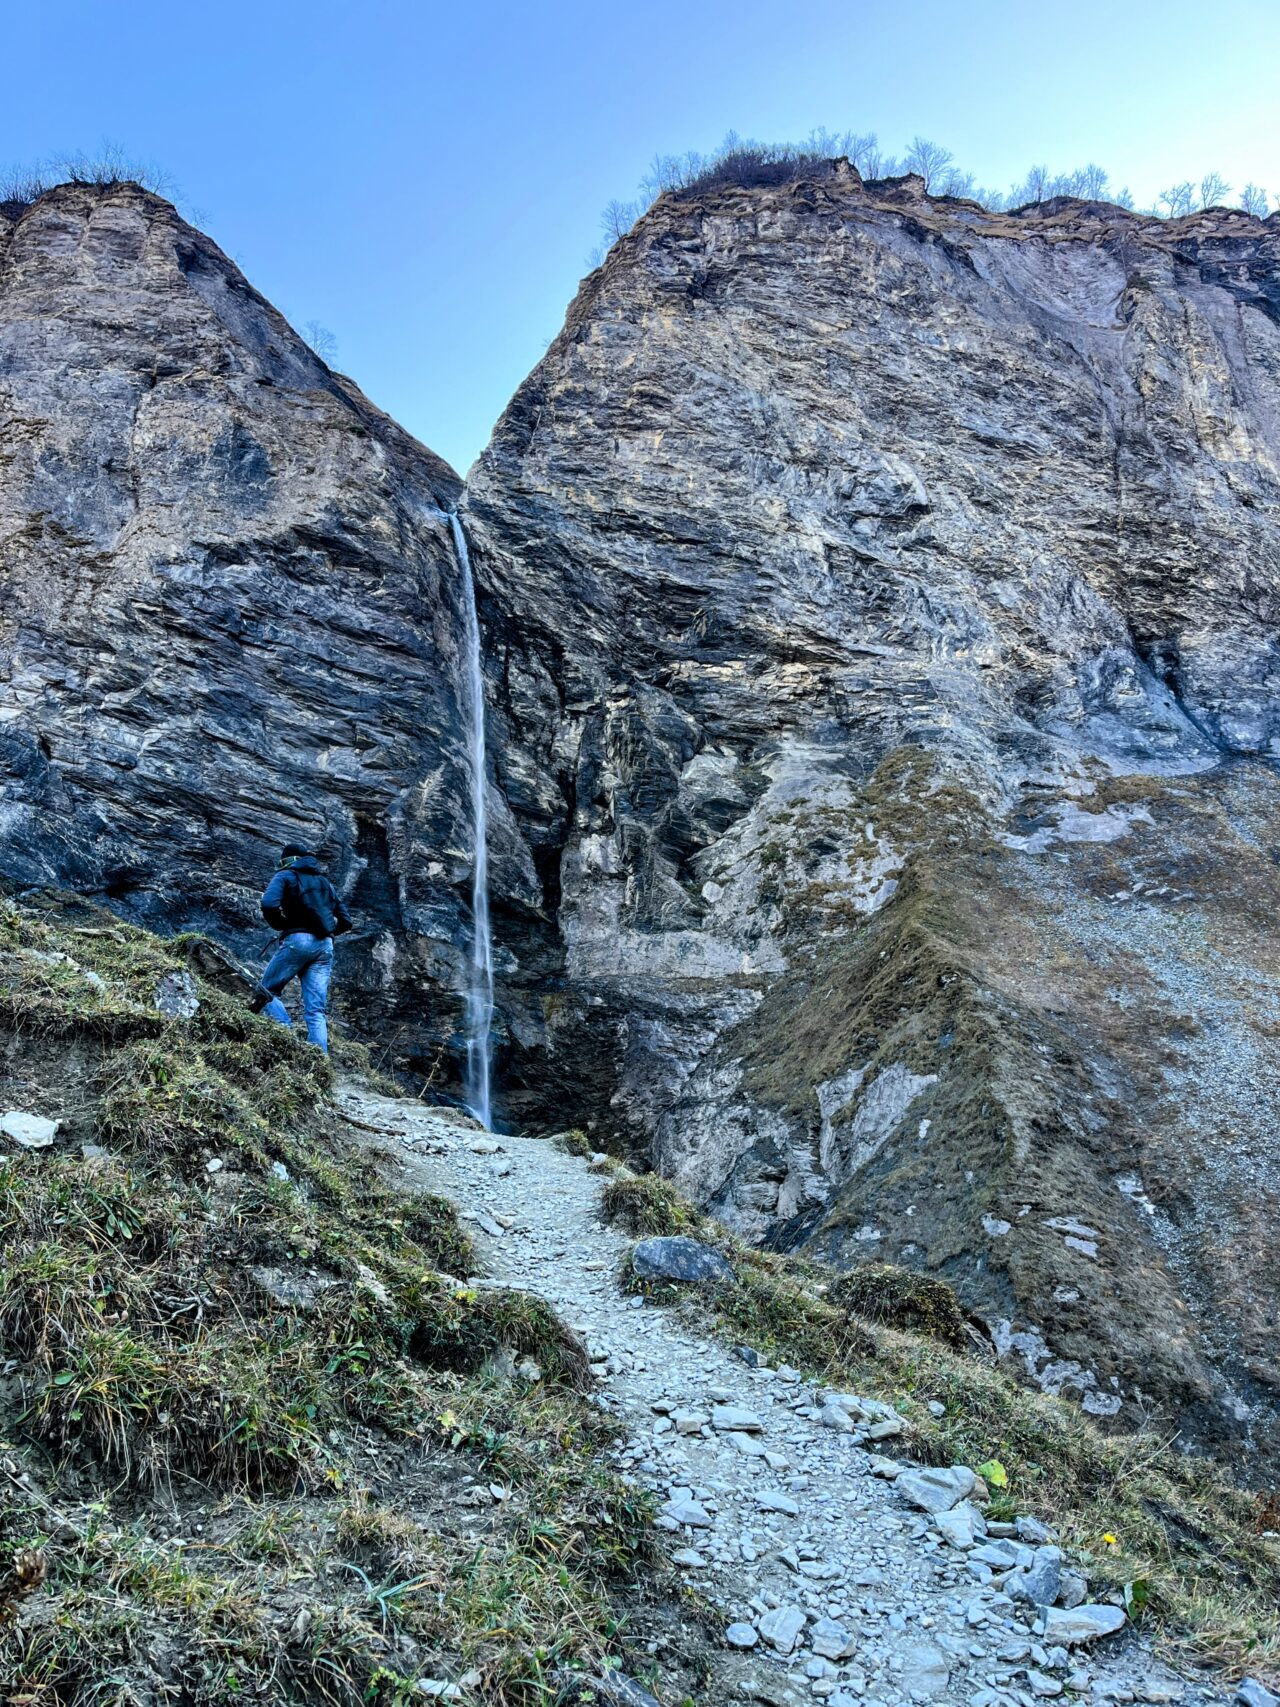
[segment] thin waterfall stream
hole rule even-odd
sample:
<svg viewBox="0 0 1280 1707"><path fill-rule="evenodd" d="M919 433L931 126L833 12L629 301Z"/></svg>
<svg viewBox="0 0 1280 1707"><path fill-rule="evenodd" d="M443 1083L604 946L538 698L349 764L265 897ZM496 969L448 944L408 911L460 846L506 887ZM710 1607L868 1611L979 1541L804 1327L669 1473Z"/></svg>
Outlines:
<svg viewBox="0 0 1280 1707"><path fill-rule="evenodd" d="M465 1100L470 1111L487 1131L491 1125L491 1034L494 1011L494 980L489 908L487 845L487 796L485 706L480 630L473 575L466 536L457 512L446 511L452 532L461 580L465 638L464 704L467 715L473 849L472 909L473 915L472 953L465 999L466 1047Z"/></svg>

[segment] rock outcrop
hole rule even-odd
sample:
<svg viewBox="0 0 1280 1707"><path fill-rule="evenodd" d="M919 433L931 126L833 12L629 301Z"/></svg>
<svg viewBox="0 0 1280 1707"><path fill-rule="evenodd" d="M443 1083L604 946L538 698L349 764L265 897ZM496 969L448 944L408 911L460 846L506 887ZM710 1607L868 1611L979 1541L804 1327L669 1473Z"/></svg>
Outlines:
<svg viewBox="0 0 1280 1707"><path fill-rule="evenodd" d="M810 1247L844 1265L870 1255L943 1273L1031 1377L1104 1416L1174 1409L1186 1437L1277 1443L1275 1037L1272 924L1280 898L1275 805L1280 569L1280 275L1276 224L1221 211L1171 225L1076 201L992 217L971 204L929 201L916 180L866 188L847 170L818 182L664 197L583 286L562 334L508 409L463 498L491 642L496 765L543 876L550 932L508 923L509 1092L525 1114L581 1123L643 1155L750 1236Z"/></svg>
<svg viewBox="0 0 1280 1707"><path fill-rule="evenodd" d="M344 943L338 990L401 1062L428 1071L454 1028L471 859L465 733L458 725L458 575L443 507L457 500L458 477L324 365L219 250L156 196L126 186L65 186L0 220L0 720L0 837L5 875L21 886L55 882L100 898L154 929L210 929L255 961L267 940L256 902L283 839L321 842L359 920L359 939Z"/></svg>
<svg viewBox="0 0 1280 1707"><path fill-rule="evenodd" d="M1280 732L1280 227L1221 210L1168 224L1073 200L1002 215L927 197L916 179L868 186L841 165L808 182L664 196L584 285L561 335L513 401L460 501L478 586L490 707L490 858L499 981L500 1102L520 1124L575 1125L654 1164L748 1236L854 1265L870 1257L941 1274L1029 1378L1119 1422L1172 1413L1188 1441L1280 1449L1276 1288L1280 1004L1272 948L1280 891L1275 759ZM135 186L65 187L0 217L0 866L11 883L75 887L159 929L212 929L248 958L263 947L256 892L280 839L320 840L362 926L338 979L352 1018L402 1068L454 1089L471 859L458 571L443 510L460 500L457 477L318 360L212 244Z"/></svg>

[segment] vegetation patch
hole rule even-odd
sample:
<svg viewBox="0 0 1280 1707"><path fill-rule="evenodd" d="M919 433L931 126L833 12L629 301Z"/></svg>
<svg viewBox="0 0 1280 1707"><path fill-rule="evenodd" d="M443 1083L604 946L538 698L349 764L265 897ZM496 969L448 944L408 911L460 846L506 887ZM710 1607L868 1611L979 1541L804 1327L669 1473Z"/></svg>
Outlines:
<svg viewBox="0 0 1280 1707"><path fill-rule="evenodd" d="M686 1204L690 1230L729 1259L734 1279L714 1286L645 1288L652 1298L776 1362L789 1362L812 1378L894 1403L908 1425L895 1450L934 1464L1002 1464L1008 1482L993 1498L992 1515L1033 1514L1052 1524L1085 1565L1096 1593L1139 1584L1149 1618L1164 1640L1195 1656L1238 1671L1280 1668L1280 1545L1266 1498L1237 1488L1226 1466L1179 1452L1172 1438L1151 1433L1105 1435L1078 1407L1025 1387L981 1355L966 1352L965 1320L949 1287L884 1263L840 1277L821 1263L751 1249L718 1223ZM665 1180L653 1192L665 1203L681 1200ZM605 1189L617 1199L619 1180Z"/></svg>
<svg viewBox="0 0 1280 1707"><path fill-rule="evenodd" d="M467 1678L465 1693L496 1702L545 1702L562 1672L587 1674L625 1653L624 1607L639 1615L661 1595L650 1544L651 1500L601 1465L615 1425L590 1402L586 1351L541 1299L471 1279L473 1248L445 1198L397 1192L330 1105L331 1067L295 1034L254 1016L216 980L216 950L187 937L164 942L56 893L0 905L0 1042L9 1105L61 1122L50 1148L0 1150L0 1605L0 1696L29 1707L178 1698L201 1707L234 1699L381 1704L414 1700L419 1680ZM166 980L196 1004L186 1019L166 1019L156 1000Z"/></svg>
<svg viewBox="0 0 1280 1707"><path fill-rule="evenodd" d="M696 1235L702 1229L705 1219L678 1191L670 1182L656 1174L641 1175L625 1173L611 1180L602 1193L601 1210L605 1221L642 1236Z"/></svg>
<svg viewBox="0 0 1280 1707"><path fill-rule="evenodd" d="M944 1281L890 1264L876 1263L861 1265L832 1283L829 1294L832 1303L874 1325L893 1327L923 1335L959 1351L967 1350L968 1340L965 1318L954 1292Z"/></svg>

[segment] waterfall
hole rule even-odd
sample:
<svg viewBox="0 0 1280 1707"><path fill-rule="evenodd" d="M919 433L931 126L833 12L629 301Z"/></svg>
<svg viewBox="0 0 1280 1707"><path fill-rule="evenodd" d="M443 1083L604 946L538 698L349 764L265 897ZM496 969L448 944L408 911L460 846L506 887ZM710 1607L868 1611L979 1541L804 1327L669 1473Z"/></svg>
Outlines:
<svg viewBox="0 0 1280 1707"><path fill-rule="evenodd" d="M466 651L465 666L465 708L467 713L473 847L472 911L473 927L471 961L465 1003L467 1041L465 1096L469 1110L488 1131L491 1124L491 1033L494 1010L494 988L488 888L485 706L480 633L474 583L465 531L455 510L448 512L461 579Z"/></svg>

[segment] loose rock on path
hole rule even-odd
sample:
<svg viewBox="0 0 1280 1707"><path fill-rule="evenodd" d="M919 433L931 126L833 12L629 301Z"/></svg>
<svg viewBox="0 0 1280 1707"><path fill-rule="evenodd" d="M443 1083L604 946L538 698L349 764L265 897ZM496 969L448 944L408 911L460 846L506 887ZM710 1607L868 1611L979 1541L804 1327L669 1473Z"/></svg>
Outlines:
<svg viewBox="0 0 1280 1707"><path fill-rule="evenodd" d="M1147 1646L1112 1606L1077 1607L1084 1585L1042 1525L1030 1520L1011 1536L988 1531L970 1471L904 1468L876 1453L893 1438L869 1433L894 1418L891 1408L862 1396L820 1391L788 1367L749 1366L728 1346L620 1289L617 1275L633 1241L599 1219L600 1176L546 1140L507 1135L483 1138L438 1110L345 1083L338 1097L358 1129L380 1133L398 1147L407 1185L451 1197L473 1232L490 1278L544 1296L587 1344L605 1403L628 1431L615 1456L621 1471L660 1495L659 1523L671 1533L674 1561L723 1619L723 1649L713 1657L714 1686L704 1699L883 1707L934 1701L964 1707L1026 1707L1067 1692L1098 1707L1131 1701L1205 1703L1227 1701L1228 1692L1175 1675ZM1056 1610L1036 1603L1035 1588L1058 1595Z"/></svg>

